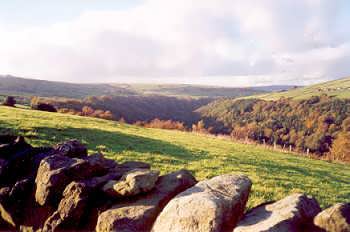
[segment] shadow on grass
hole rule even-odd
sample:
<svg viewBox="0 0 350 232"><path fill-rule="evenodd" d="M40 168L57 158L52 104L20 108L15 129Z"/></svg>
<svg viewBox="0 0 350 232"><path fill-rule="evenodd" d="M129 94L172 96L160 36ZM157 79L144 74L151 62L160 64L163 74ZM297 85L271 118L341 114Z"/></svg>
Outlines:
<svg viewBox="0 0 350 232"><path fill-rule="evenodd" d="M204 151L193 152L182 147L165 141L134 135L132 135L114 131L113 132L104 130L83 128L59 128L37 127L30 130L25 130L21 129L17 131L9 126L4 126L3 122L0 129L0 134L11 134L22 135L30 141L34 142L42 146L47 146L67 140L72 139L77 139L85 143L90 150L106 152L109 153L116 154L127 151L133 151L139 153L143 153L147 156L149 153L167 156L177 163L185 163L202 159L208 157L208 152Z"/></svg>

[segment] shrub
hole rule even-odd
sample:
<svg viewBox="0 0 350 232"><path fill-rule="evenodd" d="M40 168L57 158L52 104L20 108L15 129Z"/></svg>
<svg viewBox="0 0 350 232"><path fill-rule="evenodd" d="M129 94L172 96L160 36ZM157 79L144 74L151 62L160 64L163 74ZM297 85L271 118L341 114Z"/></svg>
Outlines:
<svg viewBox="0 0 350 232"><path fill-rule="evenodd" d="M15 107L16 101L14 97L12 96L7 96L4 101L3 104L3 105L13 107Z"/></svg>
<svg viewBox="0 0 350 232"><path fill-rule="evenodd" d="M39 103L38 106L37 104L35 109L37 110L51 112L57 112L57 110L53 105L46 103Z"/></svg>
<svg viewBox="0 0 350 232"><path fill-rule="evenodd" d="M30 104L32 109L37 110L51 112L57 112L57 109L51 104L43 102L40 102L40 99L37 97L33 97Z"/></svg>

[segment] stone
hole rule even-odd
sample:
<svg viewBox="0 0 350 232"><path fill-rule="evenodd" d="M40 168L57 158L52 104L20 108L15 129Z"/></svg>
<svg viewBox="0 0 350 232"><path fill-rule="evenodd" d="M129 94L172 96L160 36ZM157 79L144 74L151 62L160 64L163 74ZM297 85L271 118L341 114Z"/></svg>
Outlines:
<svg viewBox="0 0 350 232"><path fill-rule="evenodd" d="M58 206L58 209L47 219L43 228L43 232L46 231L54 231L62 229L71 229L78 228L81 223L81 219L85 213L86 215L89 208L88 206L93 200L94 195L94 191L96 191L104 184L111 179L120 178L120 174L116 172L112 172L100 177L95 177L91 179L78 182L74 181L67 185L63 193L63 196Z"/></svg>
<svg viewBox="0 0 350 232"><path fill-rule="evenodd" d="M81 180L85 179L90 178L97 175L104 175L109 170L104 166L106 162L96 162L101 159L101 157L97 158L93 156L83 159L71 158L66 156L60 155L53 155L43 159L40 164L35 181L36 185L36 189L35 196L36 200L40 205L44 205L50 202L54 204L59 201L61 195L66 186L72 181L77 180Z"/></svg>
<svg viewBox="0 0 350 232"><path fill-rule="evenodd" d="M299 231L308 231L303 228L308 226L313 219L321 210L318 203L315 199L304 194L293 194L285 198L274 203L268 204L264 204L253 209L246 213L245 217L242 219L234 230L234 232L256 232L263 231L276 232Z"/></svg>
<svg viewBox="0 0 350 232"><path fill-rule="evenodd" d="M28 174L27 172L30 166L30 161L31 157L34 153L35 149L25 142L24 137L18 137L14 140L8 142L10 143L0 145L0 186L9 185L13 185L18 179L25 178Z"/></svg>
<svg viewBox="0 0 350 232"><path fill-rule="evenodd" d="M103 191L107 193L108 195L117 197L128 196L133 196L142 193L147 192L154 188L154 187L159 175L159 171L153 171L146 169L134 169L124 174L119 181L111 180L103 187Z"/></svg>
<svg viewBox="0 0 350 232"><path fill-rule="evenodd" d="M82 158L87 156L87 150L86 146L82 144L77 140L69 140L62 143L60 143L54 146L54 148L56 151L56 152L61 154L65 156L77 158Z"/></svg>
<svg viewBox="0 0 350 232"><path fill-rule="evenodd" d="M326 209L319 213L314 219L314 225L318 227L321 230L329 232L350 232L350 203L338 203L329 208Z"/></svg>
<svg viewBox="0 0 350 232"><path fill-rule="evenodd" d="M102 172L107 172L110 170L117 168L117 163L113 160L105 158L102 154L98 153L97 154L93 154L88 156L88 157L83 158L83 159L88 161L91 166L92 167L97 170L99 169Z"/></svg>
<svg viewBox="0 0 350 232"><path fill-rule="evenodd" d="M157 219L153 227L152 232L161 232L165 231L172 232L184 231L189 232L211 232L232 231L238 220L242 217L252 184L249 178L244 175L221 175L208 180L202 181L178 195L167 204Z"/></svg>
<svg viewBox="0 0 350 232"><path fill-rule="evenodd" d="M64 190L62 199L59 204L58 208L47 220L43 228L43 232L46 231L56 231L60 226L64 226L64 224L72 224L76 226L79 225L80 220L81 216L85 213L84 211L88 202L89 193L91 189L81 182L71 182Z"/></svg>
<svg viewBox="0 0 350 232"><path fill-rule="evenodd" d="M11 200L10 196L11 188L9 187L4 187L0 189L0 218L2 219L3 223L7 225L8 226L15 227L17 223L17 220L14 214L14 210L13 209L10 205L11 204Z"/></svg>
<svg viewBox="0 0 350 232"><path fill-rule="evenodd" d="M101 232L114 231L137 232L150 231L151 228L158 215L167 203L175 196L179 193L194 185L196 182L195 178L187 170L180 170L158 178L155 188L151 191L145 194L139 195L132 198L113 205L113 207L103 212L99 215L96 227L96 231Z"/></svg>
<svg viewBox="0 0 350 232"><path fill-rule="evenodd" d="M0 212L2 219L15 228L22 220L23 216L25 213L24 206L27 199L31 196L33 188L33 179L27 178L17 182L12 188L7 187L1 189L0 198Z"/></svg>
<svg viewBox="0 0 350 232"><path fill-rule="evenodd" d="M3 141L5 142L7 142L0 145L0 158L3 159L7 159L11 156L12 156L18 152L21 151L32 148L25 140L23 136L13 137L11 136L5 139L3 137Z"/></svg>
<svg viewBox="0 0 350 232"><path fill-rule="evenodd" d="M0 159L0 177L5 173L8 166L8 162L4 159Z"/></svg>

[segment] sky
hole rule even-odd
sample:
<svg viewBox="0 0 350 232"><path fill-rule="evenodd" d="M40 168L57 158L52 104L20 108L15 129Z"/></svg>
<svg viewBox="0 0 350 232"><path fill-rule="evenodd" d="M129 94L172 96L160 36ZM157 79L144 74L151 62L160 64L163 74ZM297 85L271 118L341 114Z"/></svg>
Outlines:
<svg viewBox="0 0 350 232"><path fill-rule="evenodd" d="M274 85L306 85L350 76L350 1L345 0L211 0L61 0L0 0L0 73L29 78L84 83L109 82L126 83L178 83L231 86Z"/></svg>

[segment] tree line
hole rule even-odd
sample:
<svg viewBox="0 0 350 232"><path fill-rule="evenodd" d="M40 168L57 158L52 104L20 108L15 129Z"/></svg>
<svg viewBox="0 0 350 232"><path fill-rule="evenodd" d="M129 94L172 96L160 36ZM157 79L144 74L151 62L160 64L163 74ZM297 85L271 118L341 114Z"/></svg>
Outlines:
<svg viewBox="0 0 350 232"><path fill-rule="evenodd" d="M216 101L200 109L201 114L203 118L207 128L214 127L215 133L230 133L232 137L239 139L248 139L267 144L293 148L295 150L301 152L311 152L321 156L327 154L332 154L334 158L343 160L350 159L350 99L340 99L323 95L309 98L305 100L294 100L286 98L282 98L276 101L268 101L256 99L248 99L236 100L228 99ZM213 122L221 122L218 128Z"/></svg>

